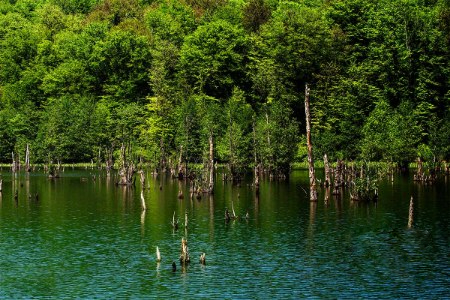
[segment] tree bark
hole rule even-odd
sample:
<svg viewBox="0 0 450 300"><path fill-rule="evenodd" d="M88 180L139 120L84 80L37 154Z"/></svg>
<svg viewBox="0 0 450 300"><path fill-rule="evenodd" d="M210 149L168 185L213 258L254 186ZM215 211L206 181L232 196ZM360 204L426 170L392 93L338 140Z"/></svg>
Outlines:
<svg viewBox="0 0 450 300"><path fill-rule="evenodd" d="M305 104L306 126L307 137L308 159L309 168L310 190L310 201L317 201L317 195L315 175L313 155L312 151L311 132L311 123L309 103L309 94L310 90L307 84L305 86Z"/></svg>

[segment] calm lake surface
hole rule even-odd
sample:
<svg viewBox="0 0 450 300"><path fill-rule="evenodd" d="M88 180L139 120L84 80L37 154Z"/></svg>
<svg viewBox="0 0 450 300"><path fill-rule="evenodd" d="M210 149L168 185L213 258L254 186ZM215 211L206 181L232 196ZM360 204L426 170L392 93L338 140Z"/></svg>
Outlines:
<svg viewBox="0 0 450 300"><path fill-rule="evenodd" d="M318 203L311 204L305 192L308 188L308 170L294 171L289 179L283 182L262 182L259 198L246 181L239 186L223 182L217 177L214 196L204 196L199 200L189 198L188 183L163 177L147 177L149 187L143 191L148 210L142 214L140 201L141 187L138 178L135 188L118 187L99 170L70 170L66 169L59 179L49 180L44 173L15 174L2 170L3 190L0 200L0 298L167 298L171 297L192 298L248 299L287 298L450 298L450 178L442 177L435 185L421 185L413 182L412 174L394 177L394 182L381 181L378 204L354 203L345 194L340 200L331 196L327 206L324 202L325 193L321 189ZM181 268L178 261L182 236L187 238L192 262L187 268ZM249 212L249 220L224 221L224 210L233 206L238 216ZM189 226L174 232L170 223L174 212L183 224L185 211L189 219ZM409 202L411 195L415 198L414 228L407 229ZM198 258L202 252L206 252L206 266L199 265ZM156 245L161 250L162 262L157 264L155 253ZM186 197L181 200L176 196L181 187ZM177 272L172 272L172 260L177 262ZM17 189L18 201L13 197ZM37 192L39 201L33 199Z"/></svg>

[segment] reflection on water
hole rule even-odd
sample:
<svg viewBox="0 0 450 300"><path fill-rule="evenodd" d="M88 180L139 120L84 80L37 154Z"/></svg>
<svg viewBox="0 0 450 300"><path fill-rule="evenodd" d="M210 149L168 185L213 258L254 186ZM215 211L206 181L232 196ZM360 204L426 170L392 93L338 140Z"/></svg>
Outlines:
<svg viewBox="0 0 450 300"><path fill-rule="evenodd" d="M0 298L60 297L99 298L134 297L233 298L303 298L308 297L331 298L446 298L450 293L450 224L450 196L447 177L437 184L427 186L414 184L411 178L399 176L381 183L378 205L350 201L345 191L341 197L330 194L330 189L319 190L319 202L311 203L305 193L308 183L308 171L297 171L285 182L262 182L258 194L245 181L240 186L216 180L215 195L204 195L199 199L190 196L188 183L160 176L153 177L147 172L143 194L147 209L142 211L140 183L133 187L116 187L113 178L93 170L66 170L59 179L50 180L41 173L19 174L2 173L3 191L0 196ZM188 239L191 264L183 267L178 263L181 237ZM412 194L415 200L414 227L407 229L409 201ZM249 217L225 222L224 211L233 206L237 215L244 216L248 211ZM173 231L171 221L174 210L180 219L180 230ZM206 253L206 267L197 263L202 252ZM157 264L155 250L160 249L162 261ZM189 221L188 227L184 228L185 213ZM177 263L177 271L172 271L172 261Z"/></svg>

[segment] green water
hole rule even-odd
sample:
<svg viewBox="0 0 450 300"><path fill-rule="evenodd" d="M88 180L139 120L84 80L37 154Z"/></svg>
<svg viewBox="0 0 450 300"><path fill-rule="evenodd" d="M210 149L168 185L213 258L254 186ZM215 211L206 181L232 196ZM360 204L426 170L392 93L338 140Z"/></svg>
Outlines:
<svg viewBox="0 0 450 300"><path fill-rule="evenodd" d="M378 204L352 203L345 194L342 199L330 198L328 204L324 203L325 191L320 191L318 204L311 204L305 194L308 186L308 171L297 171L285 182L262 182L259 198L245 181L239 187L217 179L214 196L203 196L200 200L188 198L188 183L163 177L147 177L149 187L143 191L148 210L142 214L140 201L141 187L138 179L135 188L115 187L114 180L95 170L65 170L61 178L49 181L43 173L17 174L2 171L3 189L0 200L0 298L103 298L217 298L224 299L311 298L450 298L450 179L442 177L436 184L429 186L414 184L410 176L396 176L393 183L386 181L381 183ZM185 269L178 262L181 237L187 237L192 261ZM233 206L237 214L244 215L248 210L249 220L224 221L224 210ZM189 219L188 228L174 231L170 223L174 211L182 224L186 211ZM407 229L409 200L412 194L416 202L413 229ZM206 252L206 266L199 265L198 258L202 252ZM161 250L162 262L157 264L155 253L156 245ZM177 261L177 271L172 273L171 261ZM184 192L184 199L177 198L180 187ZM13 195L18 190L17 202Z"/></svg>

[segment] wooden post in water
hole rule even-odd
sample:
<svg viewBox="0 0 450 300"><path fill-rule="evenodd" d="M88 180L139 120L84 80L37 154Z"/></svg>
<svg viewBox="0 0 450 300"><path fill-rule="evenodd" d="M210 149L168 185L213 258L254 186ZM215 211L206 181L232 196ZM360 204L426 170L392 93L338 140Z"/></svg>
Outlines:
<svg viewBox="0 0 450 300"><path fill-rule="evenodd" d="M414 207L413 196L411 196L409 207L409 213L408 224L408 228L411 228L413 224L413 215Z"/></svg>
<svg viewBox="0 0 450 300"><path fill-rule="evenodd" d="M310 190L310 201L317 201L317 195L315 175L313 155L312 151L311 132L311 121L309 103L309 98L310 90L307 84L305 86L305 106L306 124L307 138L308 158L309 168Z"/></svg>

